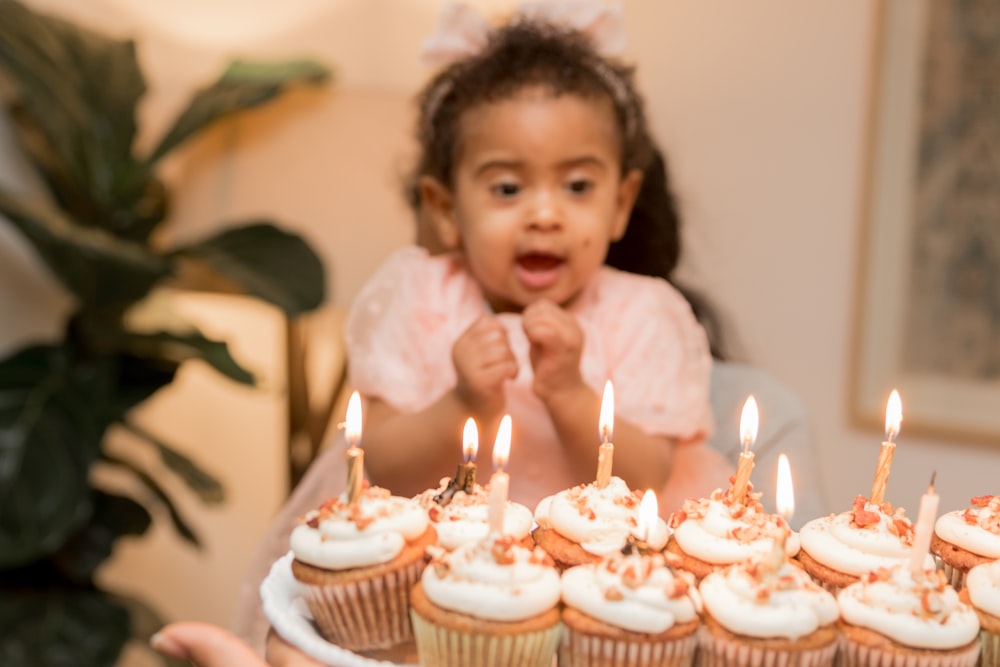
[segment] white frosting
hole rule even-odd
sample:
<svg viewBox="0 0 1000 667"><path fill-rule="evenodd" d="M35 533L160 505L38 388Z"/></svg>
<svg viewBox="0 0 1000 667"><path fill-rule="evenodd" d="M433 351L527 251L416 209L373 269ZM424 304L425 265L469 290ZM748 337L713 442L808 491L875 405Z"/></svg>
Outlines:
<svg viewBox="0 0 1000 667"><path fill-rule="evenodd" d="M839 614L836 600L831 594L813 582L806 572L784 560L769 569L761 563L773 556L768 555L733 565L709 574L702 580L699 589L706 610L724 627L737 634L754 637L780 637L794 640L835 622Z"/></svg>
<svg viewBox="0 0 1000 667"><path fill-rule="evenodd" d="M996 559L1000 558L1000 495L973 500L973 505L967 509L945 513L938 518L935 525L935 532L943 540L984 557Z"/></svg>
<svg viewBox="0 0 1000 667"><path fill-rule="evenodd" d="M968 594L973 605L982 611L1000 618L1000 561L989 562L973 567L966 575L965 586L968 590Z"/></svg>
<svg viewBox="0 0 1000 667"><path fill-rule="evenodd" d="M562 575L562 599L567 605L607 624L635 632L655 634L664 632L675 625L696 619L701 606L693 578L685 573L677 574L667 567L661 554L650 556L622 556L605 560L600 563L577 566L566 570Z"/></svg>
<svg viewBox="0 0 1000 667"><path fill-rule="evenodd" d="M723 493L717 489L709 499L687 500L681 513L683 519L674 527L674 539L684 552L703 561L718 565L735 563L769 553L773 545L773 536L780 533L784 522L779 516L765 513L759 502L753 501L744 504L727 502ZM786 541L786 554L793 556L799 551L799 536L793 532Z"/></svg>
<svg viewBox="0 0 1000 667"><path fill-rule="evenodd" d="M979 633L979 621L974 611L959 600L957 592L946 583L943 577L929 571L930 576L920 576L916 582L907 563L868 574L866 578L841 590L837 598L842 618L848 623L873 630L905 646L938 650L958 648L975 640Z"/></svg>
<svg viewBox="0 0 1000 667"><path fill-rule="evenodd" d="M878 569L891 567L909 561L912 542L912 524L903 516L902 509L889 514L881 507L865 503L862 507L863 497L860 502L856 499L855 510L816 519L806 523L799 531L802 549L815 560L839 572L859 576ZM872 523L860 527L855 520L855 512L863 510ZM933 558L927 554L925 567L933 569Z"/></svg>
<svg viewBox="0 0 1000 667"><path fill-rule="evenodd" d="M631 491L623 480L613 476L607 486L602 489L593 484L580 485L542 499L535 510L534 517L540 527L551 528L568 539L579 544L585 551L602 557L620 550L637 527L637 516L640 497L637 493ZM647 542L653 549L661 549L666 543L669 533L666 523L658 517Z"/></svg>
<svg viewBox="0 0 1000 667"><path fill-rule="evenodd" d="M348 505L344 494L305 515L302 523L294 528L290 537L290 547L296 559L320 568L338 570L374 565L390 561L400 553L407 542L419 537L426 531L428 524L427 513L415 502L406 498L391 496L387 490L375 486L365 490L355 505Z"/></svg>
<svg viewBox="0 0 1000 667"><path fill-rule="evenodd" d="M429 517L437 533L439 544L446 549L452 550L463 544L484 539L489 532L488 515L488 489L476 483L470 495L460 490L455 493L447 505L441 506L433 500L434 496L440 493L446 488L449 478L444 478L438 488L425 490L415 498L428 512ZM518 503L508 502L505 510L503 532L520 540L528 536L533 525L533 516L528 508Z"/></svg>
<svg viewBox="0 0 1000 667"><path fill-rule="evenodd" d="M451 552L441 552L423 572L421 581L428 599L439 607L484 619L499 621L513 621L524 620L548 611L558 604L560 595L560 578L551 561L540 549L531 550L518 546L509 535L463 545Z"/></svg>

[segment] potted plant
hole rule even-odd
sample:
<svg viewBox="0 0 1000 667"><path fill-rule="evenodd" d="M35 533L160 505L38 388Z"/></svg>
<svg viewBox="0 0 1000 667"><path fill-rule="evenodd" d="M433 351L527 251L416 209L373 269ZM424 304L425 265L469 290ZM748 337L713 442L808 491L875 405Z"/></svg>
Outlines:
<svg viewBox="0 0 1000 667"><path fill-rule="evenodd" d="M148 508L134 498L102 488L90 475L95 465L127 470L165 509L180 537L197 545L198 539L153 472L125 452L111 455L103 445L110 426L120 425L139 437L131 446L153 448L164 465L207 503L222 500L220 483L169 444L169 434L148 433L129 420L131 411L172 381L181 363L199 358L235 382L253 384L255 378L230 355L225 341L211 340L195 329L150 331L130 329L128 314L146 301L157 288L178 284L184 275L213 276L214 282L273 303L291 316L316 308L324 299L324 271L320 259L302 238L265 219L244 222L196 243L164 249L154 235L167 218L170 192L156 172L162 159L193 136L222 119L273 100L294 84L319 84L330 77L326 68L311 61L272 63L233 62L214 83L198 91L149 153L139 154L134 146L137 128L136 109L146 87L133 42L110 39L61 19L34 12L15 0L0 0L0 91L22 148L47 189L45 200L31 200L0 184L0 222L16 227L74 300L60 340L33 343L0 360L0 605L0 665L114 665L126 639L155 630L159 622L141 602L98 588L93 575L121 536L142 534L152 522Z"/></svg>

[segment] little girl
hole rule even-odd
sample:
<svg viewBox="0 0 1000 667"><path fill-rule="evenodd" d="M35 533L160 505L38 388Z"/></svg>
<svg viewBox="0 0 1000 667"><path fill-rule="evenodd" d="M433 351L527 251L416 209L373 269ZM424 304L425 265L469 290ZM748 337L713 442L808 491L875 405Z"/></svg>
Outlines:
<svg viewBox="0 0 1000 667"><path fill-rule="evenodd" d="M682 294L667 282L680 254L678 222L661 157L651 142L631 70L602 57L585 34L536 21L516 21L489 34L482 49L448 65L420 94L419 140L422 151L413 188L419 216L432 233L418 236L424 248L407 248L390 258L356 298L347 324L351 383L368 397L363 442L370 481L403 496L423 491L453 470L460 455L462 425L470 414L478 419L483 444L479 468L485 481L496 420L506 411L514 417L514 432L509 466L512 498L531 507L542 497L595 477L598 450L599 392L607 378L615 385L614 472L635 488L658 488L663 515L725 483L731 469L723 457L702 442L713 428L708 396L711 359L705 333ZM236 624L253 647L260 649L268 623L260 612L257 585L275 558L288 550L288 533L297 517L343 487L344 453L339 445L323 452L277 517L242 592ZM204 665L254 664L244 645L215 627L174 623L153 641L159 651ZM271 635L274 664L317 664Z"/></svg>
<svg viewBox="0 0 1000 667"><path fill-rule="evenodd" d="M420 96L418 186L420 215L429 223L444 254L432 255L422 248L407 248L392 256L357 296L348 319L347 337L351 383L369 399L363 436L370 481L408 496L435 484L459 459L462 424L472 414L488 444L500 415L510 412L515 428L509 466L512 498L530 506L553 492L593 479L597 461L600 390L609 378L615 388L615 472L634 488L660 490L663 513L676 509L686 496L703 494L725 483L729 469L723 458L701 444L713 427L708 395L711 360L707 339L684 297L665 280L627 272L636 253L618 253L619 271L604 265L612 243L628 248L632 210L654 151L631 70L602 57L584 34L539 21L516 20L489 34L481 50L452 63L431 80ZM485 482L490 465L479 465Z"/></svg>

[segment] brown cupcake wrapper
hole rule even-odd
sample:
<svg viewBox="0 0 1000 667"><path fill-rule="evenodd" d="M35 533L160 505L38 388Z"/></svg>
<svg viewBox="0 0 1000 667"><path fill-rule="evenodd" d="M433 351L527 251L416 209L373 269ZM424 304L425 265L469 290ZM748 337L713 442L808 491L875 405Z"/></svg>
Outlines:
<svg viewBox="0 0 1000 667"><path fill-rule="evenodd" d="M949 584L957 591L961 591L964 587L967 570L953 566L941 560L939 563L939 567L943 572Z"/></svg>
<svg viewBox="0 0 1000 667"><path fill-rule="evenodd" d="M552 667L561 633L561 624L557 623L543 630L515 635L496 636L483 632L465 632L435 625L411 610L411 619L421 667L538 667Z"/></svg>
<svg viewBox="0 0 1000 667"><path fill-rule="evenodd" d="M593 636L565 627L559 650L559 667L689 667L693 665L698 643L697 633L693 633L686 637L655 642L633 642Z"/></svg>
<svg viewBox="0 0 1000 667"><path fill-rule="evenodd" d="M409 641L413 635L409 617L409 591L419 581L425 562L422 558L374 579L337 584L303 586L303 596L320 634L329 641L349 650L363 650L387 648Z"/></svg>
<svg viewBox="0 0 1000 667"><path fill-rule="evenodd" d="M981 640L981 652L979 665L982 667L1000 667L1000 635L983 631L980 636Z"/></svg>
<svg viewBox="0 0 1000 667"><path fill-rule="evenodd" d="M980 649L980 642L973 642L967 649L958 651L945 651L933 654L928 653L920 654L904 653L858 643L843 639L840 644L837 667L867 667L871 666L886 667L976 667Z"/></svg>
<svg viewBox="0 0 1000 667"><path fill-rule="evenodd" d="M832 667L838 650L838 641L833 641L825 646L806 649L783 649L753 646L733 639L713 635L707 632L702 632L699 646L698 663L699 667L753 667L761 666L774 667Z"/></svg>

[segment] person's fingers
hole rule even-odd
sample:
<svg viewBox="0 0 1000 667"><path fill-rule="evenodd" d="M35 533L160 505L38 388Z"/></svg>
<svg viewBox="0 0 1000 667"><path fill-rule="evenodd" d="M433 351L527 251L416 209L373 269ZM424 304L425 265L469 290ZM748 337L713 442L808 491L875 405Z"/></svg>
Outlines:
<svg viewBox="0 0 1000 667"><path fill-rule="evenodd" d="M275 667L323 667L323 663L318 662L298 649L289 644L271 629L268 634L266 642L266 653L269 664Z"/></svg>
<svg viewBox="0 0 1000 667"><path fill-rule="evenodd" d="M150 643L153 649L165 655L192 662L198 667L267 667L266 663L246 644L230 633L217 626L196 622L180 622L167 625L152 637Z"/></svg>

